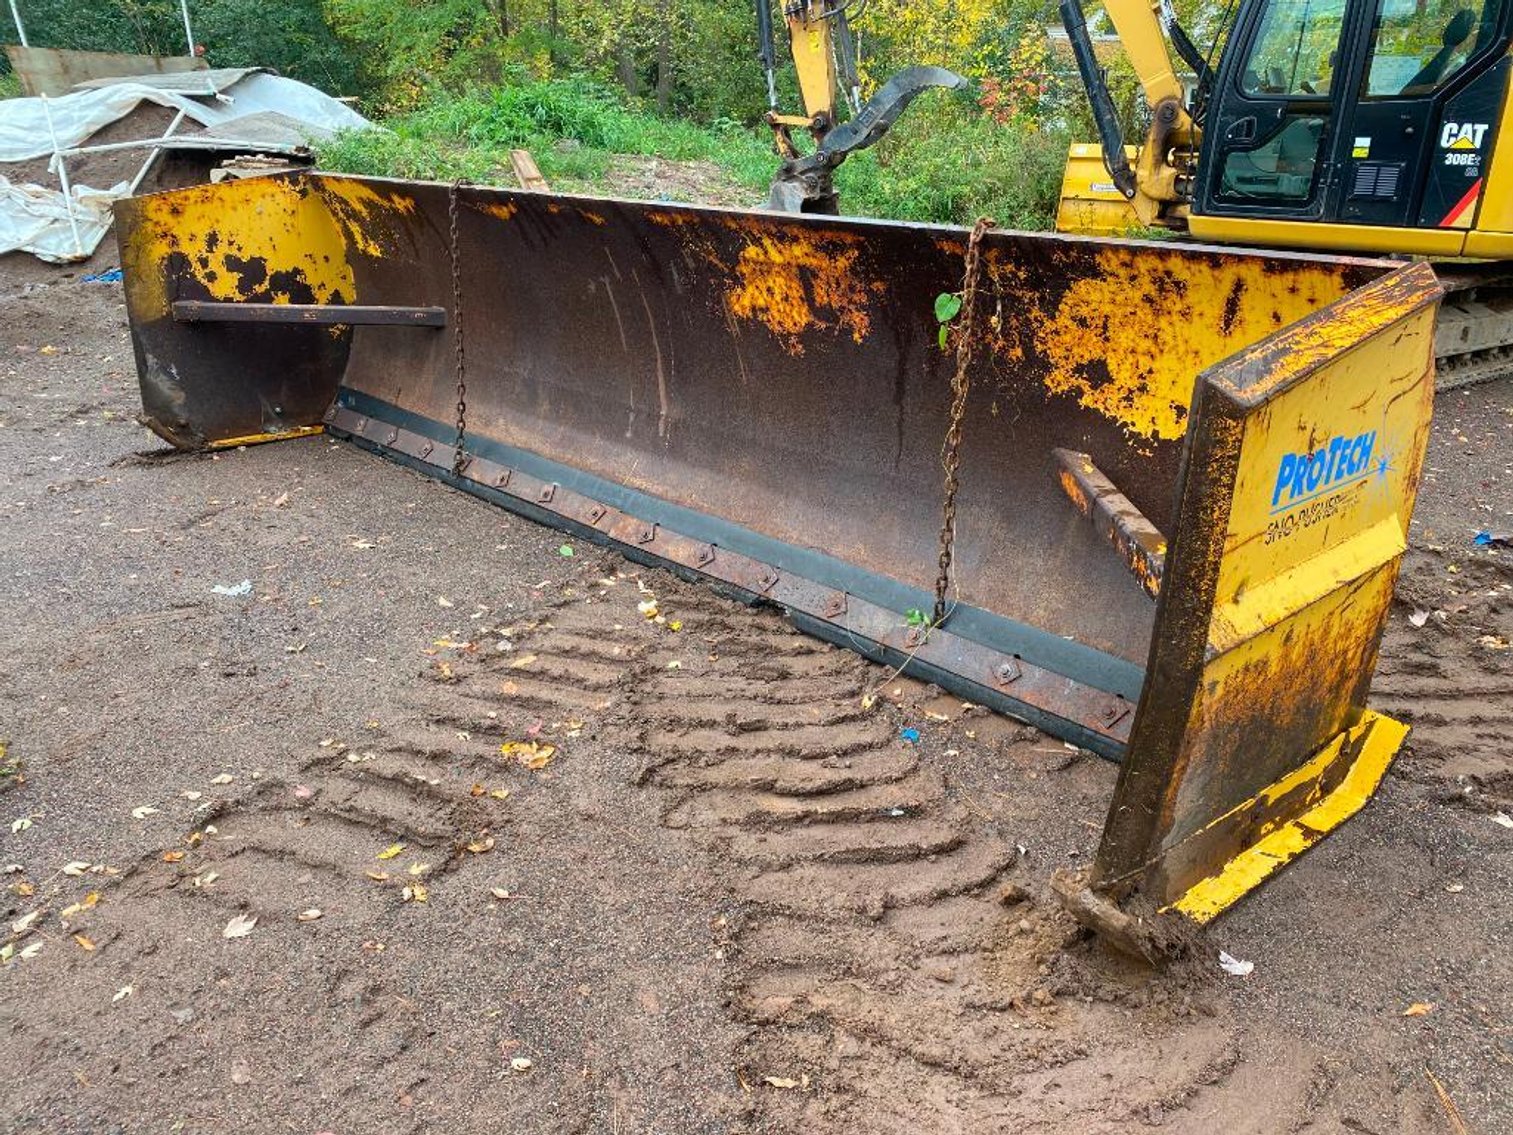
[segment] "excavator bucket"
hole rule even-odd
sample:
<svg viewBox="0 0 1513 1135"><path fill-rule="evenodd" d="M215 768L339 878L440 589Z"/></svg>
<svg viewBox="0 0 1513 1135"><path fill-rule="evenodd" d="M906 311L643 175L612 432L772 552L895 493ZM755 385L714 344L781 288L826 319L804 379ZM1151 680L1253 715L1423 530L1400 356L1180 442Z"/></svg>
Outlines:
<svg viewBox="0 0 1513 1135"><path fill-rule="evenodd" d="M1406 533L1431 413L1436 281L1427 266L1001 232L985 237L954 526L954 570L946 618L929 626L942 523L942 444L950 419L954 355L941 350L936 296L960 290L968 239L961 229L586 198L305 173L190 188L118 203L117 223L146 424L179 448L197 449L325 431L524 515L786 611L799 626L1122 763L1092 886L1116 897L1136 887L1157 903L1206 920L1348 816L1372 794L1405 729L1366 710L1366 695Z"/></svg>

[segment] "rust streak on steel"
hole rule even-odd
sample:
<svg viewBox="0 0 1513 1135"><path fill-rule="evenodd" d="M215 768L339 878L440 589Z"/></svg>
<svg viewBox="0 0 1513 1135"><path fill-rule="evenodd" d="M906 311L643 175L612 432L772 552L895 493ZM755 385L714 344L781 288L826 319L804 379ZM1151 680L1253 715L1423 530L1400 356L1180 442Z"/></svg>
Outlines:
<svg viewBox="0 0 1513 1135"><path fill-rule="evenodd" d="M1059 476L1062 487L1077 509L1091 520L1125 560L1145 591L1153 598L1159 594L1167 544L1163 535L1133 503L1098 468L1089 455L1059 448L1053 451L1060 466Z"/></svg>

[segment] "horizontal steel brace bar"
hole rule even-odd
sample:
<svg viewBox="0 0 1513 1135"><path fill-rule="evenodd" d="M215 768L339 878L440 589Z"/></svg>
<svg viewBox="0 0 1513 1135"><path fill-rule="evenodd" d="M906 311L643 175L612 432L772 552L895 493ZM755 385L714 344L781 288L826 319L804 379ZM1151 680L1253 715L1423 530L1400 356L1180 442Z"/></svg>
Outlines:
<svg viewBox="0 0 1513 1135"><path fill-rule="evenodd" d="M1133 723L1135 702L943 629L910 627L900 612L780 569L775 565L693 537L506 464L465 452L460 478L452 478L453 446L379 417L337 403L324 416L328 430L394 456L533 518L582 532L643 562L655 562L726 585L751 598L770 601L787 609L803 629L868 656L890 662L950 688L971 700L1028 720L1112 759L1121 758Z"/></svg>
<svg viewBox="0 0 1513 1135"><path fill-rule="evenodd" d="M352 305L195 301L173 301L171 306L173 318L179 322L228 322L287 323L325 325L385 325L443 327L447 324L447 311L442 307Z"/></svg>

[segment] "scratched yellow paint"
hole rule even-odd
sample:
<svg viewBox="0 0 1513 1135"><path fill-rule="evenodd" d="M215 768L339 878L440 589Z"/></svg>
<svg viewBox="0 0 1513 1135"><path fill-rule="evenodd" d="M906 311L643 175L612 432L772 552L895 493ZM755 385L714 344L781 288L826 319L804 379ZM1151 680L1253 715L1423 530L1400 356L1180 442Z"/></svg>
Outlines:
<svg viewBox="0 0 1513 1135"><path fill-rule="evenodd" d="M1339 271L1330 265L1281 263L1226 256L1207 259L1143 246L1137 249L1104 248L1098 252L1098 271L1073 281L1053 307L1043 295L1023 295L1018 305L1033 326L1036 348L1046 367L1044 382L1049 391L1074 398L1083 406L1119 424L1137 441L1178 440L1185 434L1188 411L1197 375L1205 368L1342 296L1346 290ZM1019 272L990 258L989 273L1010 298L1025 285Z"/></svg>
<svg viewBox="0 0 1513 1135"><path fill-rule="evenodd" d="M213 299L232 301L258 294L286 303L293 297L276 289L280 279L303 284L313 302L354 302L354 277L348 260L346 236L320 197L301 191L301 181L256 178L188 188L167 196L139 198L141 222L122 254L128 278L134 281L134 319L139 321L167 317L171 298L168 294L168 267L178 253L187 269Z"/></svg>
<svg viewBox="0 0 1513 1135"><path fill-rule="evenodd" d="M1409 730L1404 724L1368 711L1358 726L1340 735L1312 761L1233 810L1236 814L1277 798L1312 779L1319 779L1336 760L1352 760L1351 767L1337 787L1326 794L1311 793L1308 808L1293 820L1265 827L1257 841L1224 864L1218 872L1196 883L1165 909L1178 911L1199 923L1207 923L1358 812L1373 795Z"/></svg>
<svg viewBox="0 0 1513 1135"><path fill-rule="evenodd" d="M790 232L779 239L762 236L742 249L736 265L737 280L726 297L727 308L736 317L760 321L784 341L787 350L794 355L804 352L800 334L809 330L840 330L860 344L870 329L866 288L851 270L859 252L834 241L816 242Z"/></svg>
<svg viewBox="0 0 1513 1135"><path fill-rule="evenodd" d="M385 254L380 238L388 232L386 218L394 214L413 215L417 206L413 196L399 189L381 185L376 187L362 181L347 178L325 176L315 182L316 189L328 207L335 222L343 233L350 248L370 257L379 258Z"/></svg>

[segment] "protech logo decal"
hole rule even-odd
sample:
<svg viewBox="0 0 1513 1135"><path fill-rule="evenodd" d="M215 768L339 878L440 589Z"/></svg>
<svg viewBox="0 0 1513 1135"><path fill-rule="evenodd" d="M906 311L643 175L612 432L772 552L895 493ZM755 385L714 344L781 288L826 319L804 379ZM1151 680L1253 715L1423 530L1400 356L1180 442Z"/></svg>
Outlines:
<svg viewBox="0 0 1513 1135"><path fill-rule="evenodd" d="M1280 461L1272 499L1272 514L1284 511L1367 476L1371 471L1371 459L1377 435L1375 430L1353 436L1335 436L1317 450L1284 454Z"/></svg>
<svg viewBox="0 0 1513 1135"><path fill-rule="evenodd" d="M1376 455L1377 431L1371 431L1355 435L1336 435L1317 450L1287 453L1280 459L1273 491L1271 513L1273 518L1268 525L1265 540L1268 545L1336 515L1353 497L1344 490L1374 475L1385 476L1391 467L1391 461Z"/></svg>

